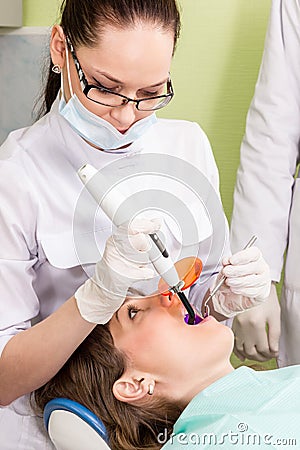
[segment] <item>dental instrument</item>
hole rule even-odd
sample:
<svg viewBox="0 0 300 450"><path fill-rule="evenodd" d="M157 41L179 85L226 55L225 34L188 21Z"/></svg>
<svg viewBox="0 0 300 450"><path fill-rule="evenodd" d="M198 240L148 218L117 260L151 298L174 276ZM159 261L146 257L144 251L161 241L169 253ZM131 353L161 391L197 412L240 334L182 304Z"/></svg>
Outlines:
<svg viewBox="0 0 300 450"><path fill-rule="evenodd" d="M204 306L204 317L208 316L210 314L210 310L208 305L209 299L210 301L215 294L216 294L223 284L226 279L226 277L227 276L223 275L212 291L208 297L205 301ZM256 234L255 236L254 234L249 241L245 246L243 249L244 250L249 248L256 242L257 238Z"/></svg>
<svg viewBox="0 0 300 450"><path fill-rule="evenodd" d="M99 172L96 168L89 164L84 164L78 171L78 176L94 199L115 226L121 226L128 222L128 216L122 212L120 207L126 199L118 189L111 189L109 182L103 174ZM156 233L148 234L155 246L152 244L148 252L149 258L159 275L162 277L169 287L169 291L177 295L186 309L187 313L184 319L186 323L191 325L199 323L202 319L194 310L183 291L182 292L185 282L180 279L171 257L162 241Z"/></svg>

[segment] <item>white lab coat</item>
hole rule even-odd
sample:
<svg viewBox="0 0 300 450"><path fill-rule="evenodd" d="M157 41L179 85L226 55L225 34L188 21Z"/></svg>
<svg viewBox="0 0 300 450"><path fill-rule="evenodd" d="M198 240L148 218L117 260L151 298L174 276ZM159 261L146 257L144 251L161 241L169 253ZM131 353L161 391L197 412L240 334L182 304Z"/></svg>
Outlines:
<svg viewBox="0 0 300 450"><path fill-rule="evenodd" d="M184 121L166 120L161 119L147 131L144 136L131 145L130 150L125 156L107 153L94 149L78 136L58 113L58 100L53 105L51 112L31 127L13 132L0 149L0 233L2 237L0 249L0 354L10 338L17 333L31 326L31 320L37 316L40 321L49 315L74 294L75 290L92 274L97 259L94 254L87 252L80 264L74 243L74 213L83 186L76 171L87 162L99 169L108 164L121 158L127 158L129 165L133 154L152 153L173 155L190 162L205 175L219 196L219 182L218 173L209 143L204 133L197 124ZM28 398L24 396L7 407L0 408L0 450L41 450L51 448L49 441L43 432L41 423L33 414L28 405ZM97 241L102 250L111 231L111 223L100 210L97 217ZM76 218L76 234L88 248L89 237L95 230L91 230L89 220L82 215ZM203 249L207 250L211 228L207 229L207 221L201 212L199 237L204 243ZM199 288L193 290L193 298L198 300L211 283L209 277ZM175 249L179 246L178 237L170 224L169 230ZM139 181L147 189L147 182Z"/></svg>
<svg viewBox="0 0 300 450"><path fill-rule="evenodd" d="M282 330L280 340L280 349L279 362L281 366L300 363L300 334L299 330L300 314L300 180L294 178L299 157L300 123L300 2L296 0L273 0L262 63L254 96L247 116L246 131L241 148L241 159L234 196L234 206L232 220L232 234L231 243L233 251L239 249L251 234L258 234L258 244L271 269L272 280L279 282L284 260L285 250L288 246L283 290L281 302L281 314Z"/></svg>

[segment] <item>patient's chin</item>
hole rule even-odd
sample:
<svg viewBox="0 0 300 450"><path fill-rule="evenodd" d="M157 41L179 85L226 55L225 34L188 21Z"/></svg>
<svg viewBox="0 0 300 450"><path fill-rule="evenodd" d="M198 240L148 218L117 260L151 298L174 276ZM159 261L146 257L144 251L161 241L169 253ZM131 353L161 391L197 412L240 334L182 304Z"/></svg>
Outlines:
<svg viewBox="0 0 300 450"><path fill-rule="evenodd" d="M216 356L216 358L229 359L233 349L234 343L234 335L232 329L228 326L218 322L216 322L216 326L212 327L211 346L211 354Z"/></svg>

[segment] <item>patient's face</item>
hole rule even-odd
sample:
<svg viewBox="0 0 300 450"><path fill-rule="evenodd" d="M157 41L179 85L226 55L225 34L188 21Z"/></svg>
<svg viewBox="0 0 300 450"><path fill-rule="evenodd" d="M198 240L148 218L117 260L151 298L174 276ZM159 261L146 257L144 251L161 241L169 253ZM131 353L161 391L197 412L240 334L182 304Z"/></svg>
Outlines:
<svg viewBox="0 0 300 450"><path fill-rule="evenodd" d="M233 344L233 336L231 330L211 317L197 325L187 325L183 320L185 312L180 301L174 296L171 301L167 297L158 296L150 298L127 299L117 313L110 322L110 330L116 347L125 352L135 370L151 374L160 387L162 394L178 400L182 395L186 398L191 398L199 392L199 388L205 387L213 381L217 371L222 372L227 367Z"/></svg>

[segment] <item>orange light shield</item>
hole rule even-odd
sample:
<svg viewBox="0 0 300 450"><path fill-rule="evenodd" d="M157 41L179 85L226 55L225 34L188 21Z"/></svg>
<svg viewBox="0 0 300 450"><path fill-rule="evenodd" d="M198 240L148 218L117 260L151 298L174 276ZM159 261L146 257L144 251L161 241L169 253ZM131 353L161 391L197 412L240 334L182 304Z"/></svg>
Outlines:
<svg viewBox="0 0 300 450"><path fill-rule="evenodd" d="M193 257L186 257L176 262L175 265L179 278L185 283L182 290L189 288L199 277L202 271L203 266L202 262L199 258ZM158 287L159 292L163 295L168 296L170 293L169 287L165 281L161 278L159 282Z"/></svg>

